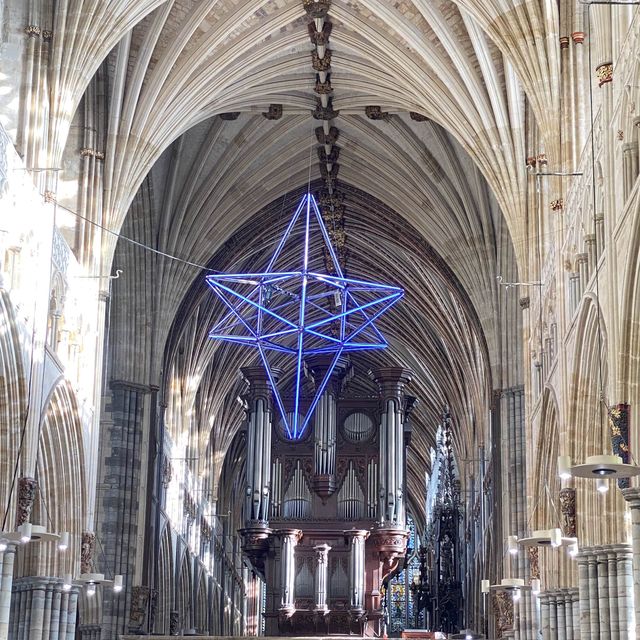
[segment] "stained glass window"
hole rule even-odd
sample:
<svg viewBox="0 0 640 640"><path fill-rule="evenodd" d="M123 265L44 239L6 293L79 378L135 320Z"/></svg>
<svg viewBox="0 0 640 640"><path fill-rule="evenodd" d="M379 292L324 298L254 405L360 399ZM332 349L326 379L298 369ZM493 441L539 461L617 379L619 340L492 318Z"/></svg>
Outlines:
<svg viewBox="0 0 640 640"><path fill-rule="evenodd" d="M387 594L387 604L389 615L388 635L395 635L407 628L416 628L414 599L410 589L414 576L419 575L419 562L418 553L419 541L417 537L415 523L412 517L407 515L407 527L409 531L408 548L408 560L404 570L391 580ZM422 611L418 621L418 629L422 623L423 615Z"/></svg>

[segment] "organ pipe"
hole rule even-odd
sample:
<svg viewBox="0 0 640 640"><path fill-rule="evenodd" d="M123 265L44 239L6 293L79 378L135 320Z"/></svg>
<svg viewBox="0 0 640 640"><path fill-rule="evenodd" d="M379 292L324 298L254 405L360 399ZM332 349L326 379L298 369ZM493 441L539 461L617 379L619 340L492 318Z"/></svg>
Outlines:
<svg viewBox="0 0 640 640"><path fill-rule="evenodd" d="M336 421L336 403L335 398L332 392L326 391L320 399L316 408L315 423L315 473L318 475L331 475L335 473Z"/></svg>
<svg viewBox="0 0 640 640"><path fill-rule="evenodd" d="M385 368L374 372L374 380L378 383L382 399L382 408L379 437L380 443L380 455L378 479L379 483L378 491L379 501L377 517L379 524L405 526L404 489L405 444L404 439L404 387L410 380L411 374L408 370L399 368Z"/></svg>
<svg viewBox="0 0 640 640"><path fill-rule="evenodd" d="M311 514L311 493L306 481L301 465L300 460L297 460L295 469L284 496L284 518L297 520L309 518Z"/></svg>
<svg viewBox="0 0 640 640"><path fill-rule="evenodd" d="M258 523L264 525L268 523L269 513L269 502L271 487L271 434L272 418L271 393L264 370L258 367L242 368L242 372L249 383L249 390L247 400L247 453L245 503L245 521L249 525Z"/></svg>
<svg viewBox="0 0 640 640"><path fill-rule="evenodd" d="M364 504L364 496L353 465L351 461L346 475L338 495L338 514L340 518L347 520L354 520L363 518Z"/></svg>

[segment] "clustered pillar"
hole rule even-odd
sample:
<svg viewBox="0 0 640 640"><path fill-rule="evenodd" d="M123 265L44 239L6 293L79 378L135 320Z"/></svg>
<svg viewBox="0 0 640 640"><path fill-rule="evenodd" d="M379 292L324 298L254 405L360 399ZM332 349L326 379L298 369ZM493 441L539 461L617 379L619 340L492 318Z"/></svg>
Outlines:
<svg viewBox="0 0 640 640"><path fill-rule="evenodd" d="M635 633L636 637L640 638L640 488L635 487L623 489L622 493L630 508L631 518L632 552L632 576L634 599Z"/></svg>
<svg viewBox="0 0 640 640"><path fill-rule="evenodd" d="M517 610L517 620L515 638L517 640L537 640L539 636L539 614L538 610L539 604L539 599L531 591L525 590L521 595Z"/></svg>
<svg viewBox="0 0 640 640"><path fill-rule="evenodd" d="M543 640L578 640L580 636L580 616L578 588L566 588L565 589L551 590L540 593L539 598L541 613L541 631Z"/></svg>
<svg viewBox="0 0 640 640"><path fill-rule="evenodd" d="M583 548L578 555L579 601L579 624L581 640L629 640L635 637L635 617L633 605L633 595L632 551L629 545L618 544Z"/></svg>
<svg viewBox="0 0 640 640"><path fill-rule="evenodd" d="M76 633L77 607L79 587L74 586L69 590L65 591L59 578L28 577L19 579L14 582L10 633L12 640L74 640Z"/></svg>
<svg viewBox="0 0 640 640"><path fill-rule="evenodd" d="M8 545L4 552L0 552L0 640L7 640L8 636L11 605L11 600L14 562L16 549L14 545Z"/></svg>

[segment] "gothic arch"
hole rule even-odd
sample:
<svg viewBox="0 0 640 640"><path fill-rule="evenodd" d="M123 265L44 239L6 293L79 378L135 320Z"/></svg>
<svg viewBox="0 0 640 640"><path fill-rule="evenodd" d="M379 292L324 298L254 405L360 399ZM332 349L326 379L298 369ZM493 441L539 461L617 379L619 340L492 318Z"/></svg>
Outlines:
<svg viewBox="0 0 640 640"><path fill-rule="evenodd" d="M156 578L157 600L157 606L154 624L154 632L158 634L170 634L170 613L172 608L173 576L174 575L172 545L170 528L170 524L166 522L161 534L160 539L157 576Z"/></svg>
<svg viewBox="0 0 640 640"><path fill-rule="evenodd" d="M43 524L50 532L70 532L69 548L63 553L59 553L54 545L49 544L29 545L25 550L23 563L21 567L22 575L59 576L66 574L78 575L81 571L79 566L81 537L86 525L87 511L86 483L85 476L83 437L75 395L68 381L60 379L54 386L44 405L40 426L36 472L38 488L31 520L34 524Z"/></svg>
<svg viewBox="0 0 640 640"><path fill-rule="evenodd" d="M564 453L567 446L566 435L560 424L557 396L554 387L547 386L543 392L541 419L538 440L535 476L535 495L538 502L536 513L532 515L532 529L543 529L560 528L565 536L570 535L563 528L560 499L561 484L557 471L557 456ZM573 585L574 573L573 564L564 547L559 549L549 549L540 547L538 551L543 589L564 588Z"/></svg>
<svg viewBox="0 0 640 640"><path fill-rule="evenodd" d="M195 618L194 622L196 631L197 633L207 635L208 631L208 598L207 579L205 570L201 566L199 573L199 577L197 585L197 590L195 598Z"/></svg>
<svg viewBox="0 0 640 640"><path fill-rule="evenodd" d="M630 404L630 423L633 427L630 431L632 452L637 452L640 444L636 426L640 423L640 369L640 361L637 356L640 351L640 258L640 216L638 212L640 201L634 202L633 233L628 250L628 264L622 284L620 347L618 355L619 367L615 402L625 402Z"/></svg>
<svg viewBox="0 0 640 640"><path fill-rule="evenodd" d="M556 461L560 447L559 440L558 416L559 416L558 406L554 390L550 387L546 387L543 392L542 407L538 440L536 463L534 472L535 484L534 495L537 501L536 509L532 516L532 522L535 529L547 529L558 525L554 524L555 516L551 502L559 490L559 485L556 469Z"/></svg>
<svg viewBox="0 0 640 640"><path fill-rule="evenodd" d="M189 631L193 626L194 602L193 597L193 584L191 562L191 556L187 548L183 550L178 577L176 585L176 609L178 613L178 624L183 633Z"/></svg>
<svg viewBox="0 0 640 640"><path fill-rule="evenodd" d="M571 360L571 385L567 415L566 435L569 446L566 452L575 462L583 462L588 456L611 454L611 441L606 409L608 381L607 360L607 330L595 295L589 294L583 298L575 330L576 339ZM624 500L612 481L609 491L604 495L597 492L593 481L588 479L576 479L576 502L581 505L581 515L577 523L577 533L581 546L599 544L607 540L624 539L624 527L621 517L615 518L624 512Z"/></svg>
<svg viewBox="0 0 640 640"><path fill-rule="evenodd" d="M0 498L8 510L8 517L5 528L12 528L15 509L13 503L7 505L16 461L20 447L20 438L26 415L27 391L23 358L13 305L7 292L3 288L0 292L0 438L3 454L0 458ZM21 426L16 430L16 425ZM16 492L14 487L13 496Z"/></svg>

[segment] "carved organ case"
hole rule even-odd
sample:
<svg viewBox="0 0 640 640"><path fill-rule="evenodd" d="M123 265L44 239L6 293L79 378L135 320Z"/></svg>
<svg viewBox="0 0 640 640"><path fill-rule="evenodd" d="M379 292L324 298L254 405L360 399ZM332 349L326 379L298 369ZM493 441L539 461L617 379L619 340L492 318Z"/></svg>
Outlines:
<svg viewBox="0 0 640 640"><path fill-rule="evenodd" d="M408 443L407 408L414 401L404 395L411 373L406 369L394 367L375 370L367 376L355 376L347 361L335 370L301 439L290 441L273 403L264 371L256 368L242 370L250 385L247 400L247 467L243 551L266 582L266 635L299 635L356 632L371 636L382 633L381 588L384 580L396 569L406 553L405 498L405 448ZM327 361L315 360L309 368L308 395L314 396L314 374L322 378Z"/></svg>

